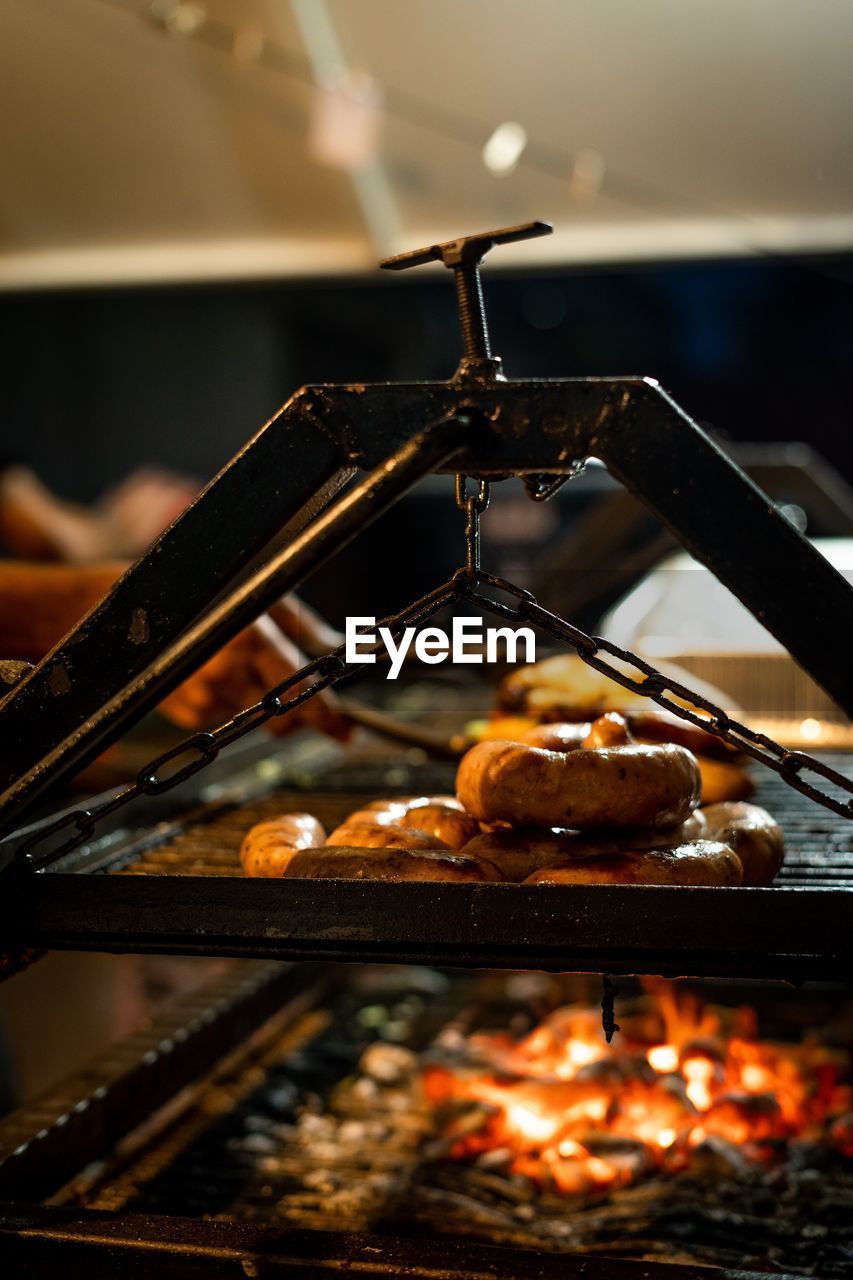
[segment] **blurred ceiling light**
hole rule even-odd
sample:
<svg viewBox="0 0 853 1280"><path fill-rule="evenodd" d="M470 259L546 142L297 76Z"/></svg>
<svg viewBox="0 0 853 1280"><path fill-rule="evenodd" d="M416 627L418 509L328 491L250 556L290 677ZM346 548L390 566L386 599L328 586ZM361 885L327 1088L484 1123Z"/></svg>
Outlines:
<svg viewBox="0 0 853 1280"><path fill-rule="evenodd" d="M569 193L572 198L580 200L592 199L600 193L603 184L606 166L604 157L601 152L592 148L582 148L574 155L569 180Z"/></svg>
<svg viewBox="0 0 853 1280"><path fill-rule="evenodd" d="M322 164L349 172L361 170L377 157L382 118L382 94L380 85L367 72L346 70L325 78L315 89L308 140L308 151L312 158Z"/></svg>
<svg viewBox="0 0 853 1280"><path fill-rule="evenodd" d="M516 167L527 144L527 133L524 127L516 122L504 122L496 128L484 146L482 154L483 162L494 175L503 176L510 174Z"/></svg>
<svg viewBox="0 0 853 1280"><path fill-rule="evenodd" d="M152 0L149 10L152 20L170 33L185 36L193 35L205 22L208 16L206 6L198 0Z"/></svg>

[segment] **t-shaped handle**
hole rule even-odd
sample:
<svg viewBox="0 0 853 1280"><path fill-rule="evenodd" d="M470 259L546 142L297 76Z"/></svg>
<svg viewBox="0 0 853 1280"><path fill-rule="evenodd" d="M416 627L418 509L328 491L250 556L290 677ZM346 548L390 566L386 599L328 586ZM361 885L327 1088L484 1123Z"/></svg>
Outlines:
<svg viewBox="0 0 853 1280"><path fill-rule="evenodd" d="M382 269L403 270L437 260L453 271L466 361L491 360L491 354L480 275L480 263L487 252L496 245L547 235L553 231L551 224L539 220L525 224L494 231L480 233L393 256L380 262Z"/></svg>

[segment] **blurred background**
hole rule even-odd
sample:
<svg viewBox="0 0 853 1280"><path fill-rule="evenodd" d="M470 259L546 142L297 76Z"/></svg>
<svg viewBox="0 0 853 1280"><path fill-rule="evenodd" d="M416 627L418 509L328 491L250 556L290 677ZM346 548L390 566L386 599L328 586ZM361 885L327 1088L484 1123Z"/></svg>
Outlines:
<svg viewBox="0 0 853 1280"><path fill-rule="evenodd" d="M853 567L853 437L848 387L853 334L853 4L842 0L430 0L5 0L0 10L0 322L3 328L0 457L0 539L8 556L79 561L137 554L298 386L311 381L449 378L461 354L452 282L438 265L388 279L375 266L381 257L466 233L545 217L555 235L495 252L484 275L493 346L510 376L650 374L745 464L800 527L823 539L841 567ZM546 601L589 627L674 546L594 467L545 508L528 503L517 486L501 486L504 520L483 523L491 565L535 586ZM442 578L461 558L460 521L445 478L427 481L305 592L338 626L347 612L386 612ZM168 981L129 962L110 969L132 1021ZM50 1079L50 1058L31 1035L15 1084L27 1094ZM361 568L376 552L407 573L378 579ZM0 1000L24 1019L36 985ZM637 640L637 627L616 609L620 641ZM75 1010L83 1056L103 1033L84 1028ZM622 541L603 535L618 506ZM804 696L790 714L820 715ZM21 543L18 511L30 521Z"/></svg>
<svg viewBox="0 0 853 1280"><path fill-rule="evenodd" d="M379 257L467 232L544 217L556 224L552 238L502 249L489 262L486 288L494 344L512 375L651 373L693 414L739 440L805 440L849 475L852 450L845 382L853 336L852 8L846 0L643 0L464 0L152 0L4 0L0 44L0 260L4 451L29 462L66 497L89 502L142 462L208 478L298 385L311 380L449 377L459 353L452 287L439 266L388 280L374 268Z"/></svg>

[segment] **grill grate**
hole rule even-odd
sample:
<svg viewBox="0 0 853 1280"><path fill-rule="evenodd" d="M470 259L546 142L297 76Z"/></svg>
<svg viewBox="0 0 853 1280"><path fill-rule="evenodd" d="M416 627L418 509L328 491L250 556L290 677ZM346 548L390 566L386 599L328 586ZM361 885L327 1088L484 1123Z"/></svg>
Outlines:
<svg viewBox="0 0 853 1280"><path fill-rule="evenodd" d="M131 855L109 870L136 875L232 876L241 874L238 853L243 836L250 826L283 811L309 810L330 830L364 801L365 796L416 790L426 793L453 791L453 765L428 764L419 769L391 770L359 764L340 767L324 779L320 792L309 787L272 792L238 807L210 811L164 844ZM767 808L782 825L786 839L786 862L776 883L787 886L853 888L853 823L816 805L806 797L788 787L780 777L761 768L755 802ZM853 753L833 757L833 764L843 772L853 772Z"/></svg>
<svg viewBox="0 0 853 1280"><path fill-rule="evenodd" d="M309 810L331 826L370 796L447 792L453 787L452 765L419 765L411 756L407 762L363 761L294 773L259 770L181 817L69 856L53 870L27 877L16 896L0 906L0 932L9 946L263 957L286 959L435 963L480 968L537 968L561 971L719 977L835 978L848 971L853 955L853 826L764 775L755 797L779 818L788 838L788 864L774 886L765 889L603 885L553 886L333 880L257 880L241 875L237 853L244 833L253 822L283 809ZM849 770L853 756L835 760Z"/></svg>
<svg viewBox="0 0 853 1280"><path fill-rule="evenodd" d="M410 1055L442 1056L471 1030L527 1029L546 1007L597 1000L600 984L583 979L353 966L337 970L257 964L235 968L0 1125L0 1192L9 1202L0 1218L0 1247L26 1275L148 1276L153 1255L162 1277L209 1274L211 1257L234 1261L221 1275L259 1274L304 1280L368 1270L375 1276L517 1277L532 1280L668 1278L674 1262L683 1280L760 1280L757 1275L851 1275L853 1180L849 1165L809 1142L794 1142L779 1176L758 1170L658 1176L602 1197L571 1201L485 1166L447 1164L413 1074L404 1062L398 1077L357 1067L365 1047L381 1040ZM815 1026L828 1045L845 1046L849 1041L850 996L833 987L802 992L763 984L750 992L766 1036L793 1043ZM619 1015L630 1019L638 989L629 983L619 994ZM716 987L714 1001L739 1006L744 990ZM708 1272L690 1257L725 1268Z"/></svg>
<svg viewBox="0 0 853 1280"><path fill-rule="evenodd" d="M779 776L762 770L755 800L769 811L783 827L786 843L786 861L778 880L782 885L823 886L841 888L853 887L853 824L850 820L823 810L804 796L787 786ZM839 771L848 776L853 772L853 752L828 757Z"/></svg>

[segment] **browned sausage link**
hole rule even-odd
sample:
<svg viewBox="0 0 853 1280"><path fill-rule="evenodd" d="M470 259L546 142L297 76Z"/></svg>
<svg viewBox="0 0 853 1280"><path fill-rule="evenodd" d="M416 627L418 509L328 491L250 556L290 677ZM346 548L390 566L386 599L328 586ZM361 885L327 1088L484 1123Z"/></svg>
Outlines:
<svg viewBox="0 0 853 1280"><path fill-rule="evenodd" d="M277 878L283 875L290 859L297 851L322 845L325 840L325 829L312 815L305 813L293 813L276 817L253 826L245 836L240 851L240 862L246 874L253 877Z"/></svg>
<svg viewBox="0 0 853 1280"><path fill-rule="evenodd" d="M725 760L737 754L736 750L720 738L662 708L655 708L650 705L646 710L633 709L627 714L630 728L638 739L649 742L673 742L686 747L698 755L714 757Z"/></svg>
<svg viewBox="0 0 853 1280"><path fill-rule="evenodd" d="M498 740L480 742L463 756L457 774L457 793L466 810L483 822L506 821L512 824L581 829L640 827L671 827L686 819L698 803L700 779L694 756L683 748L668 743L655 747L635 745L595 749L581 748L564 754Z"/></svg>
<svg viewBox="0 0 853 1280"><path fill-rule="evenodd" d="M439 804L434 804L411 810L400 819L399 826L415 828L436 837L440 842L452 849L458 851L479 833L479 824L477 820L460 809L455 809Z"/></svg>
<svg viewBox="0 0 853 1280"><path fill-rule="evenodd" d="M324 849L312 849L297 853L288 863L286 878L329 878L398 881L448 881L481 883L502 880L499 870L486 861L450 852L409 847L398 848L328 847Z"/></svg>
<svg viewBox="0 0 853 1280"><path fill-rule="evenodd" d="M340 826L379 826L386 828L399 825L401 820L406 814L407 810L401 806L392 806L392 802L388 802L386 806L380 809L369 807L357 810L350 814Z"/></svg>
<svg viewBox="0 0 853 1280"><path fill-rule="evenodd" d="M744 884L752 887L770 885L784 862L784 839L782 829L762 807L742 802L726 802L711 805L702 810L705 819L708 838L721 841L732 847L744 865Z"/></svg>
<svg viewBox="0 0 853 1280"><path fill-rule="evenodd" d="M374 822L348 820L332 832L326 841L326 847L358 847L368 849L445 849L449 847L434 835L422 830Z"/></svg>
<svg viewBox="0 0 853 1280"><path fill-rule="evenodd" d="M395 823L408 811L409 801L405 799L383 799L368 803L362 808L354 812L347 818L347 822L357 821L361 823L369 822L384 825Z"/></svg>
<svg viewBox="0 0 853 1280"><path fill-rule="evenodd" d="M633 738L629 730L627 721L620 713L610 712L594 720L582 744L586 748L597 748L623 746L633 742Z"/></svg>
<svg viewBox="0 0 853 1280"><path fill-rule="evenodd" d="M397 822L401 816L414 810L436 805L462 811L462 806L455 796L447 795L421 795L408 797L395 797L375 800L367 804L360 812L371 812L374 816L374 820Z"/></svg>
<svg viewBox="0 0 853 1280"><path fill-rule="evenodd" d="M638 739L651 742L672 742L692 750L695 754L725 759L737 754L736 750L711 733L640 696L623 691L590 670L576 656L563 654L515 671L506 678L500 688L497 705L505 715L531 715L542 721L568 721L589 720L615 709L625 716L631 729Z"/></svg>
<svg viewBox="0 0 853 1280"><path fill-rule="evenodd" d="M462 855L486 859L498 868L506 880L518 883L524 880L536 870L560 862L567 856L569 839L565 834L534 828L504 828L480 834L473 839L461 849Z"/></svg>
<svg viewBox="0 0 853 1280"><path fill-rule="evenodd" d="M537 870L526 879L525 884L629 884L706 886L711 887L740 885L743 879L743 867L737 854L725 843L701 840L671 848L628 851L618 854L576 860Z"/></svg>
<svg viewBox="0 0 853 1280"><path fill-rule="evenodd" d="M705 831L705 818L698 810L682 823L668 830L629 831L622 834L604 834L592 837L576 832L555 831L536 828L500 828L480 835L462 848L461 853L488 859L499 869L507 880L519 883L540 869L569 861L609 856L651 848L659 849L681 845L703 838Z"/></svg>
<svg viewBox="0 0 853 1280"><path fill-rule="evenodd" d="M479 832L479 825L475 819L466 814L456 798L442 796L376 801L348 817L345 826L379 824L385 827L413 827L437 838L439 848L445 846L458 850Z"/></svg>
<svg viewBox="0 0 853 1280"><path fill-rule="evenodd" d="M702 810L695 810L681 823L669 828L657 829L650 828L618 832L584 833L574 832L566 833L566 843L572 857L585 858L651 849L667 849L701 840L708 839L707 824Z"/></svg>
<svg viewBox="0 0 853 1280"><path fill-rule="evenodd" d="M557 751L566 751L573 750L583 745L592 726L587 722L573 723L559 722L557 723L537 725L519 735L519 741L548 750Z"/></svg>

